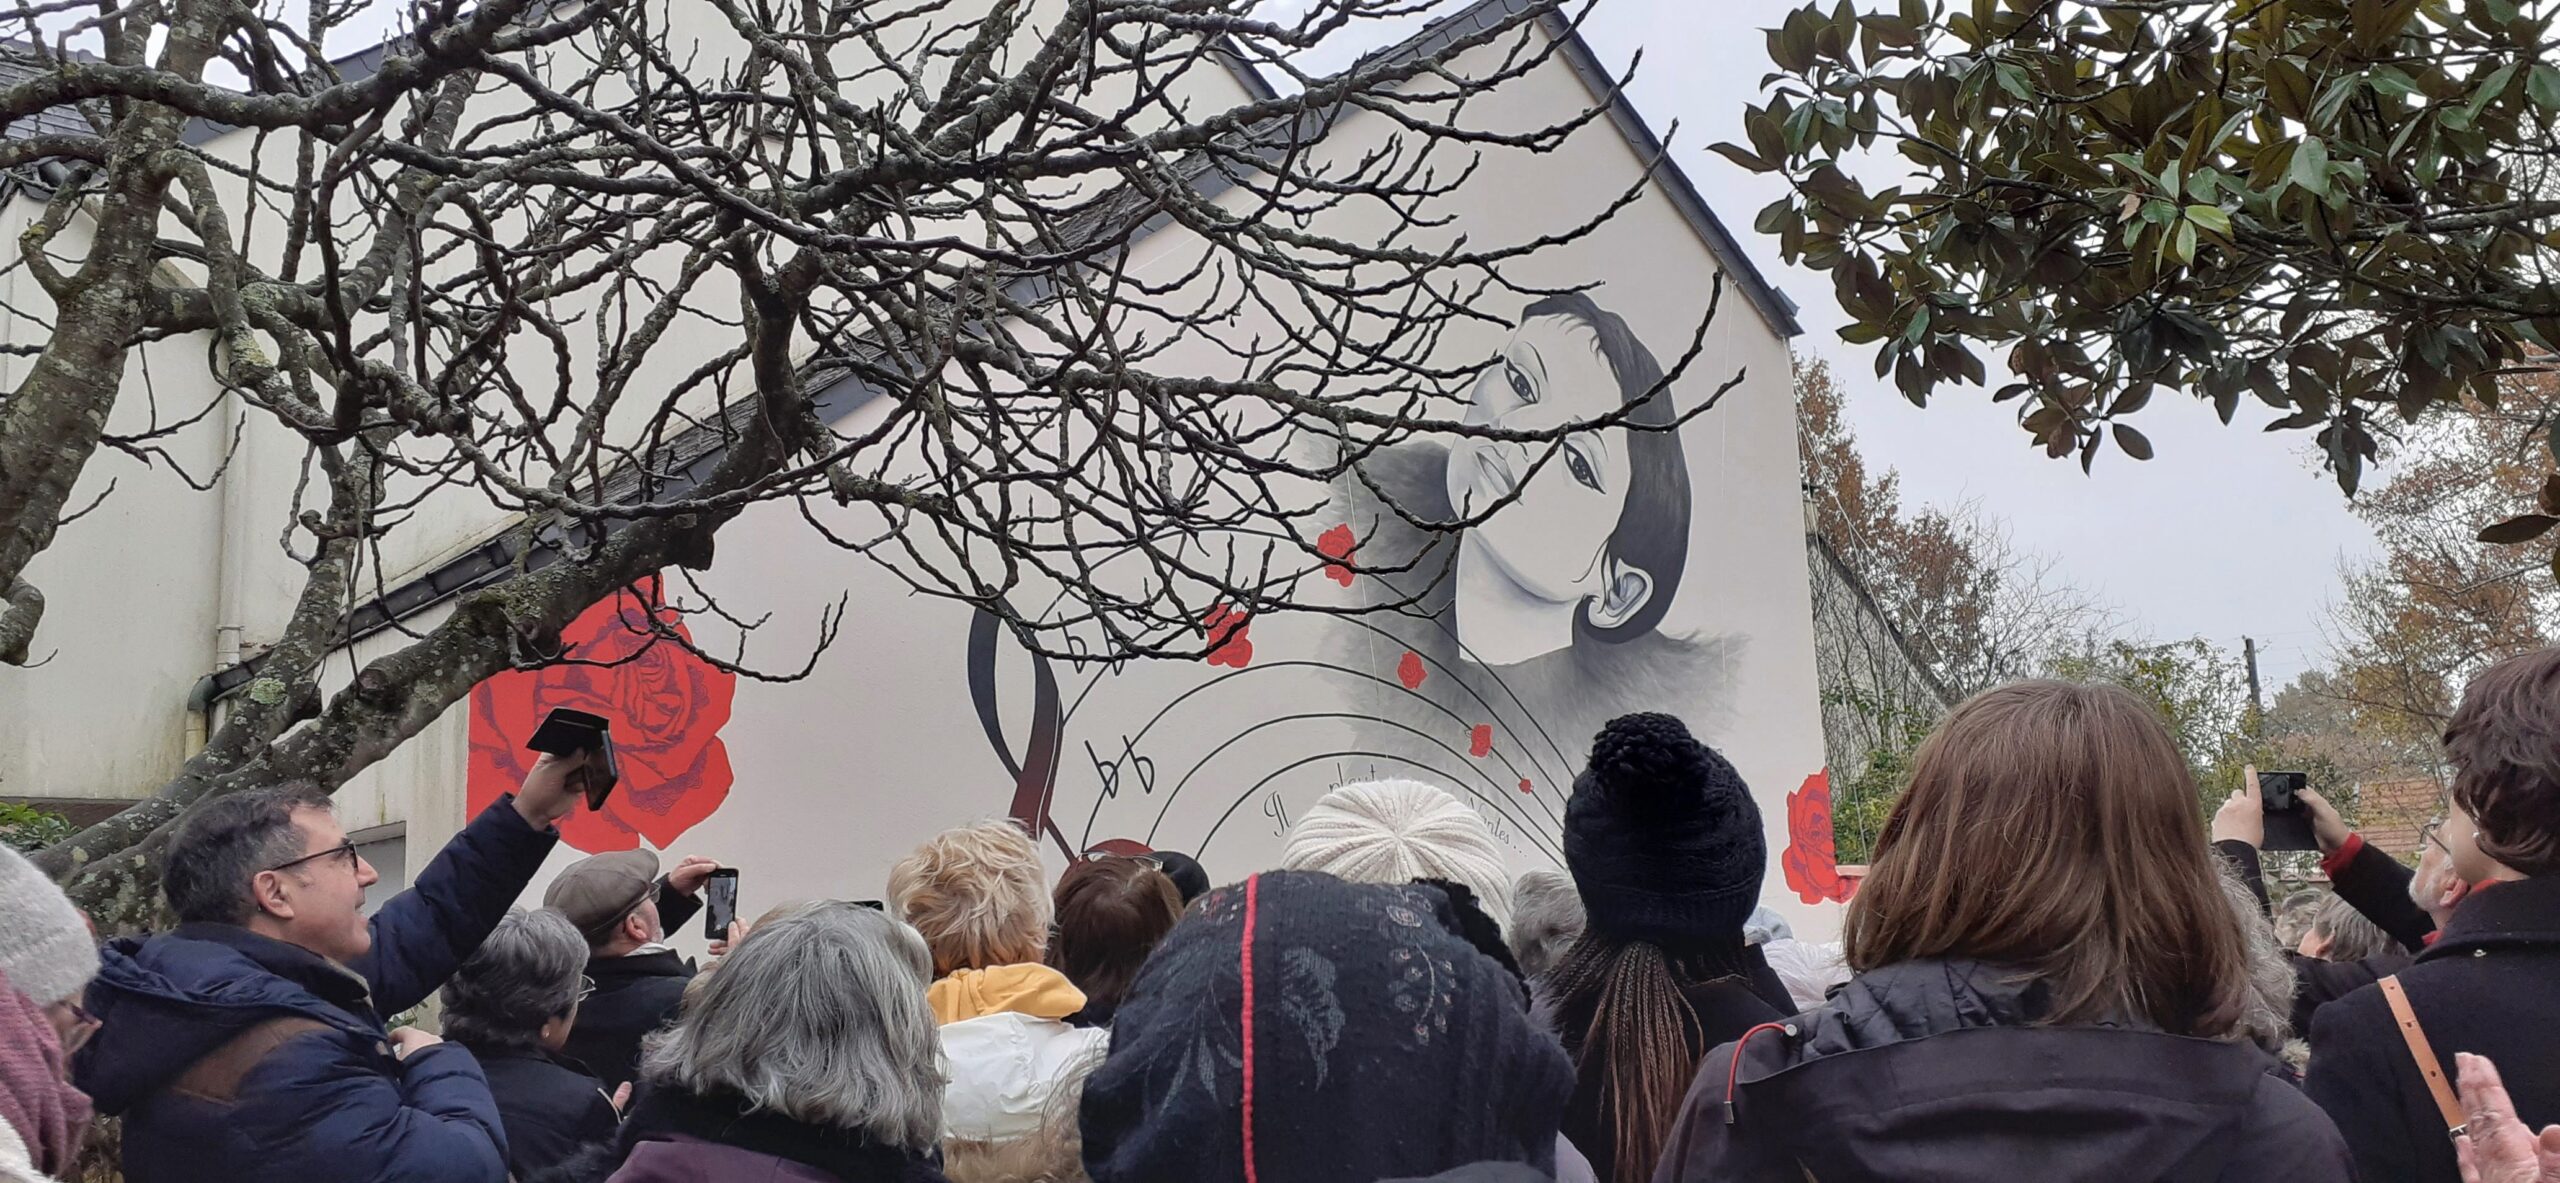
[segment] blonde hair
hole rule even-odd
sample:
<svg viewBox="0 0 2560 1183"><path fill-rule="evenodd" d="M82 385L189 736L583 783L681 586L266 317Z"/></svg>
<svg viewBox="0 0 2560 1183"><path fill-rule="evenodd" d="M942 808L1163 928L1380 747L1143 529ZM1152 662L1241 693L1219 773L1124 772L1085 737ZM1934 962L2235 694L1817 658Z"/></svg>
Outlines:
<svg viewBox="0 0 2560 1183"><path fill-rule="evenodd" d="M949 830L930 839L891 869L887 889L890 901L907 923L923 935L932 954L936 978L961 969L1041 962L1054 909L1038 853L1029 836L1010 820L990 819Z"/></svg>

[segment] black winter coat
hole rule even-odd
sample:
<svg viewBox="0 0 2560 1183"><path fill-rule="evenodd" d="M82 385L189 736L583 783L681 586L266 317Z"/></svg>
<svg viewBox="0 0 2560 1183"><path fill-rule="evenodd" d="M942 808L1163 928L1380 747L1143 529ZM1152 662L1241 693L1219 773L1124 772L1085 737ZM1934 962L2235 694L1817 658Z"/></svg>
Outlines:
<svg viewBox="0 0 2560 1183"><path fill-rule="evenodd" d="M578 1067L532 1049L492 1047L466 1043L480 1063L507 1136L509 1171L516 1180L526 1180L563 1162L589 1146L611 1142L619 1128L619 1116L597 1079Z"/></svg>
<svg viewBox="0 0 2560 1183"><path fill-rule="evenodd" d="M584 1065L608 1091L636 1079L643 1038L675 1020L685 987L697 971L670 950L629 956L590 959L585 973L596 985L596 992L583 1003L562 1053ZM663 930L673 933L700 911L700 901L661 883L657 901Z"/></svg>
<svg viewBox="0 0 2560 1183"><path fill-rule="evenodd" d="M648 1088L616 1136L605 1145L587 1149L547 1173L520 1183L606 1183L630 1179L650 1183L713 1181L723 1183L949 1183L938 1167L916 1152L875 1144L859 1133L808 1124L771 1111L759 1111L733 1095L703 1096L664 1086Z"/></svg>
<svg viewBox="0 0 2560 1183"><path fill-rule="evenodd" d="M2434 921L2408 894L2414 871L2357 838L2352 841L2353 850L2325 862L2334 892L2404 947L2359 960L2329 961L2288 950L2285 954L2294 972L2295 986L2288 1027L2295 1037L2308 1038L2318 1009L2411 964L2433 931ZM2226 839L2214 845L2237 869L2265 909L2269 905L2258 850L2244 842Z"/></svg>
<svg viewBox="0 0 2560 1183"><path fill-rule="evenodd" d="M1826 1006L1710 1054L1698 1075L1654 1183L1818 1183L2035 1180L2041 1183L2343 1183L2353 1177L2344 1145L2324 1114L2276 1075L2278 1063L2251 1044L2179 1037L2133 1025L2037 1026L2049 1002L2041 985L1971 961L1920 961L1871 970L1842 988Z"/></svg>
<svg viewBox="0 0 2560 1183"><path fill-rule="evenodd" d="M1584 1048L1584 1040L1596 1012L1597 997L1558 1000L1554 1015L1556 1033L1576 1067L1576 1085L1560 1132L1587 1158L1598 1181L1608 1183L1616 1178L1617 1150L1614 1131L1602 1107L1602 1084L1609 1074L1609 1060L1604 1051ZM1784 1018L1784 1014L1754 991L1743 977L1729 977L1684 988L1683 993L1698 1020L1694 1046L1702 1051L1736 1039L1754 1026Z"/></svg>
<svg viewBox="0 0 2560 1183"><path fill-rule="evenodd" d="M2545 877L2480 887L2459 906L2434 944L2398 976L2449 1082L2457 1051L2486 1055L2498 1064L2520 1118L2534 1129L2560 1122L2560 877ZM2306 1091L2336 1119L2367 1181L2452 1183L2459 1178L2453 1150L2438 1111L2378 986L2367 987L2322 1009L2313 1025Z"/></svg>

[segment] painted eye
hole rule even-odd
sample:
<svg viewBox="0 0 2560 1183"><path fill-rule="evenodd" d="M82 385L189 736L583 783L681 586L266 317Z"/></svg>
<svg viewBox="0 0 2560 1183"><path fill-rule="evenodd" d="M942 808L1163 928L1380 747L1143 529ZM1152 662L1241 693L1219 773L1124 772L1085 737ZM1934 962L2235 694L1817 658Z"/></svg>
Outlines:
<svg viewBox="0 0 2560 1183"><path fill-rule="evenodd" d="M1563 459L1570 473L1576 480L1595 491L1601 491L1601 486L1594 467L1579 449L1569 446L1564 451Z"/></svg>
<svg viewBox="0 0 2560 1183"><path fill-rule="evenodd" d="M1505 362L1504 368L1507 380L1515 396L1524 404L1533 404L1539 401L1537 392L1523 371L1513 363Z"/></svg>

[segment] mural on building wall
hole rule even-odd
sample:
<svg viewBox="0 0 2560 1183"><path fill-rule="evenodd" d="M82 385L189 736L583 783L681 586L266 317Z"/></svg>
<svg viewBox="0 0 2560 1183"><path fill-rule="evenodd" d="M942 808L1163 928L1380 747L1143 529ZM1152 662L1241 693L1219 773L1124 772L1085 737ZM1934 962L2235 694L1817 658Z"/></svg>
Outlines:
<svg viewBox="0 0 2560 1183"><path fill-rule="evenodd" d="M1830 783L1827 769L1808 777L1799 788L1787 796L1790 843L1781 856L1784 880L1803 903L1845 902L1855 894L1858 882L1842 874L1837 863Z"/></svg>
<svg viewBox="0 0 2560 1183"><path fill-rule="evenodd" d="M648 626L650 611L690 641L691 633L674 611L660 604L654 581L637 595L626 589L592 607L562 632L566 663L531 672L506 672L483 682L470 696L467 797L473 815L519 784L536 756L523 745L550 710L567 707L610 718L621 779L601 812L578 811L562 825L563 841L581 851L600 852L635 848L643 839L661 850L723 805L734 779L721 731L730 718L737 676L708 664L685 647L663 641Z"/></svg>
<svg viewBox="0 0 2560 1183"><path fill-rule="evenodd" d="M1067 858L1088 850L1182 849L1217 863L1220 847L1274 847L1296 811L1335 783L1391 775L1431 780L1471 801L1524 866L1561 865L1560 818L1591 737L1607 719L1632 710L1670 710L1710 736L1730 709L1745 638L1680 612L1682 588L1717 577L1716 557L1697 546L1706 451L1683 447L1715 414L1681 399L1687 383L1649 398L1665 378L1658 357L1602 299L1575 293L1530 303L1470 387L1467 421L1527 431L1624 412L1627 423L1664 428L1697 411L1680 430L1646 431L1619 425L1570 437L1559 447L1486 440L1407 444L1377 454L1331 492L1334 521L1316 534L1326 578L1380 613L1248 621L1220 605L1202 619L1209 677L1132 712L1122 670L999 658L1018 655L992 616L980 616L970 639L970 686L982 731L1013 781L1009 810ZM1827 827L1791 826L1790 866L1831 867ZM1458 522L1516 494L1487 524L1458 533L1418 528L1405 519Z"/></svg>
<svg viewBox="0 0 2560 1183"><path fill-rule="evenodd" d="M1748 557L1718 553L1715 492L1739 477L1713 471L1716 408L1697 408L1685 382L1648 400L1664 375L1658 357L1608 305L1605 290L1535 301L1489 347L1464 411L1471 421L1527 431L1625 410L1633 424L1664 426L1697 412L1676 432L1607 427L1549 448L1496 441L1414 442L1378 454L1335 490L1315 533L1324 565L1313 578L1348 603L1405 607L1349 617L1307 613L1258 619L1219 603L1198 621L1209 651L1200 663L1050 664L1016 646L993 615L973 613L957 664L984 748L926 762L953 775L909 794L921 826L1001 811L1022 821L1063 860L1096 850L1185 849L1218 866L1265 866L1298 811L1337 783L1407 775L1445 786L1476 806L1522 867L1562 864L1561 817L1590 738L1605 720L1632 710L1670 710L1717 743L1735 703L1747 638L1720 624L1704 595ZM475 811L516 784L530 760L522 742L546 711L564 705L612 717L625 777L604 813L572 820L566 838L581 851L669 846L724 805L734 780L725 743L737 680L674 644L650 644L642 599L626 593L585 613L562 637L573 663L491 679L470 698L470 800ZM1817 773L1785 797L1784 883L1808 903L1843 900L1855 888L1834 865L1826 778ZM843 708L815 686L760 688L751 708L785 730ZM1486 526L1457 533L1419 528L1404 519L1455 522L1517 492ZM853 751L897 739L864 722L837 729ZM949 673L899 667L928 683ZM1761 785L1772 812L1784 785ZM984 782L988 753L1003 779Z"/></svg>

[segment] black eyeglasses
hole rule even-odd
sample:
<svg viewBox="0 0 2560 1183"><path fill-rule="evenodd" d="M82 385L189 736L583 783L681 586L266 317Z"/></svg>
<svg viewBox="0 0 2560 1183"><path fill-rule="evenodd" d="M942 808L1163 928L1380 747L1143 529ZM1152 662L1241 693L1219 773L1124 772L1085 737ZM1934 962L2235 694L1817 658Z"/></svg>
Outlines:
<svg viewBox="0 0 2560 1183"><path fill-rule="evenodd" d="M2448 819L2446 815L2440 814L2421 826L2419 833L2422 845L2431 843L2444 850L2448 856L2453 854L2448 844L2439 837L2439 832Z"/></svg>
<svg viewBox="0 0 2560 1183"><path fill-rule="evenodd" d="M360 860L357 846L350 840L338 846L265 868L270 871L283 871L307 863L335 856L344 856L351 874L357 870Z"/></svg>
<svg viewBox="0 0 2560 1183"><path fill-rule="evenodd" d="M597 984L588 976L582 974L579 979L579 983L575 998L576 1003L583 1003L599 990Z"/></svg>

